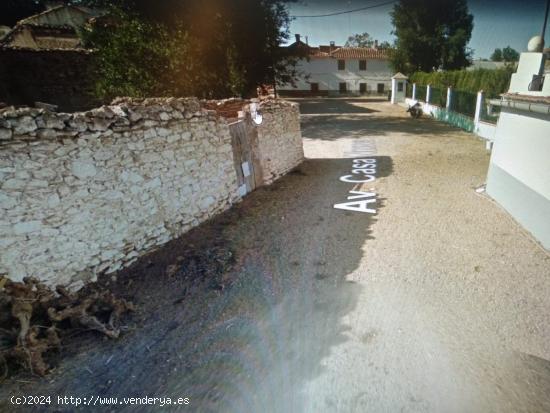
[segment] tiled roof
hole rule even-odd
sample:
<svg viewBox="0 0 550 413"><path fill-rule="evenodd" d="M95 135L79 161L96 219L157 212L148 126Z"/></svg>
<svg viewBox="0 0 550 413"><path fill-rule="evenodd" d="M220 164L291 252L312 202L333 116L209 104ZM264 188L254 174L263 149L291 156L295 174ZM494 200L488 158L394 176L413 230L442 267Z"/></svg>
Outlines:
<svg viewBox="0 0 550 413"><path fill-rule="evenodd" d="M405 80L409 78L400 72L398 72L392 77L392 79Z"/></svg>
<svg viewBox="0 0 550 413"><path fill-rule="evenodd" d="M69 49L80 48L80 40L73 26L65 25L56 26L45 24L32 24L18 24L4 37L0 41L1 46L25 48L50 49ZM28 33L25 36L24 32Z"/></svg>
<svg viewBox="0 0 550 413"><path fill-rule="evenodd" d="M515 100L527 102L537 104L550 104L550 96L544 96L528 95L517 93L505 93L500 96L506 100Z"/></svg>
<svg viewBox="0 0 550 413"><path fill-rule="evenodd" d="M387 50L383 49L355 47L342 47L334 50L329 56L340 59L387 59L388 55Z"/></svg>
<svg viewBox="0 0 550 413"><path fill-rule="evenodd" d="M324 58L347 59L376 59L385 60L389 58L387 49L383 49L362 47L346 47L321 45L317 47L308 46L308 45L300 41L301 42L295 42L287 47L291 49L298 49L302 50L307 48L307 53L310 58Z"/></svg>

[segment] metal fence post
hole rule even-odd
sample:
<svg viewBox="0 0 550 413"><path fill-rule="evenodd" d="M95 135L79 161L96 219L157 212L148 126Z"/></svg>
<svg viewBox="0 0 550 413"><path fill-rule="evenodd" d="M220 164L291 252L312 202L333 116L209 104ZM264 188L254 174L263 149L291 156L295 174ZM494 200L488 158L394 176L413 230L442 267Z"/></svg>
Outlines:
<svg viewBox="0 0 550 413"><path fill-rule="evenodd" d="M431 90L431 86L432 85L428 84L426 90L426 104L430 104Z"/></svg>
<svg viewBox="0 0 550 413"><path fill-rule="evenodd" d="M449 86L447 89L447 93L446 108L447 110L451 110L452 104L451 106L452 94L452 86Z"/></svg>
<svg viewBox="0 0 550 413"><path fill-rule="evenodd" d="M476 106L474 118L474 124L477 129L480 120L481 112L484 98L484 94L483 90L480 90L477 94Z"/></svg>
<svg viewBox="0 0 550 413"><path fill-rule="evenodd" d="M412 88L412 100L416 100L416 83L413 83Z"/></svg>

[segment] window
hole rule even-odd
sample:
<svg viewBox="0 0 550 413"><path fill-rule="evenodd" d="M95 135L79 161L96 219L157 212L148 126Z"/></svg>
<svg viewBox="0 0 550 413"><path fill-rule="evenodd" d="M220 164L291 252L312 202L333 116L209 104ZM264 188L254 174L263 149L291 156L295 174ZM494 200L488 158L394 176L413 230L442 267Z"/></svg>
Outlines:
<svg viewBox="0 0 550 413"><path fill-rule="evenodd" d="M380 94L384 93L384 83L378 83L377 86L377 92Z"/></svg>
<svg viewBox="0 0 550 413"><path fill-rule="evenodd" d="M366 71L367 69L367 61L365 60L359 60L359 70L362 71Z"/></svg>
<svg viewBox="0 0 550 413"><path fill-rule="evenodd" d="M403 92L403 82L398 82L397 85L397 91L399 92Z"/></svg>
<svg viewBox="0 0 550 413"><path fill-rule="evenodd" d="M359 86L359 90L361 94L365 94L367 91L367 84L365 83L360 83Z"/></svg>
<svg viewBox="0 0 550 413"><path fill-rule="evenodd" d="M317 83L310 83L310 88L311 92L314 92L315 93L319 91L319 84Z"/></svg>
<svg viewBox="0 0 550 413"><path fill-rule="evenodd" d="M340 84L339 82L339 92L342 93L346 93L347 91L347 84L345 82L341 82Z"/></svg>
<svg viewBox="0 0 550 413"><path fill-rule="evenodd" d="M345 70L345 60L338 60L338 70Z"/></svg>

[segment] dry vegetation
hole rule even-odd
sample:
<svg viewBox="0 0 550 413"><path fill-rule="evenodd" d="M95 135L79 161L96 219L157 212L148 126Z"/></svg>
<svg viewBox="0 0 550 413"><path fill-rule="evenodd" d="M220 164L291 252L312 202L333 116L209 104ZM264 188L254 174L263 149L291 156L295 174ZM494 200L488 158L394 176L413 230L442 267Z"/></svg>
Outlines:
<svg viewBox="0 0 550 413"><path fill-rule="evenodd" d="M33 277L26 277L23 282L15 282L3 277L0 280L0 380L4 379L17 368L22 368L41 376L45 375L51 367L49 359L53 352L61 350L62 340L67 331L76 328L95 330L110 338L116 338L120 335L119 318L123 313L134 310L133 304L122 299L118 299L108 291L95 291L91 289L84 289L75 294L60 286L54 291Z"/></svg>

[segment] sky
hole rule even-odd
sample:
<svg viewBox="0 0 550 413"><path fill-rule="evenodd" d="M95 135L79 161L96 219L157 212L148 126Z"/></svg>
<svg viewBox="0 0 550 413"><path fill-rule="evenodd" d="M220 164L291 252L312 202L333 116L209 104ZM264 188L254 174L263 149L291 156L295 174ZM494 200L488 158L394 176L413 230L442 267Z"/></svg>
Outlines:
<svg viewBox="0 0 550 413"><path fill-rule="evenodd" d="M470 0L467 4L474 17L474 27L469 45L474 51L474 58L488 58L495 48L502 48L509 45L520 52L525 51L528 42L531 37L540 33L543 23L546 0ZM292 34L290 42L294 42L294 33L308 36L309 45L329 44L331 40L343 45L349 35L356 33L368 32L372 37L381 41L387 40L393 42L391 19L389 13L393 7L393 3L367 10L335 16L314 18L295 18L291 23L290 29ZM388 3L389 0L300 0L296 3L291 3L289 9L292 16L316 15L349 10ZM546 45L550 45L550 28L547 28Z"/></svg>

